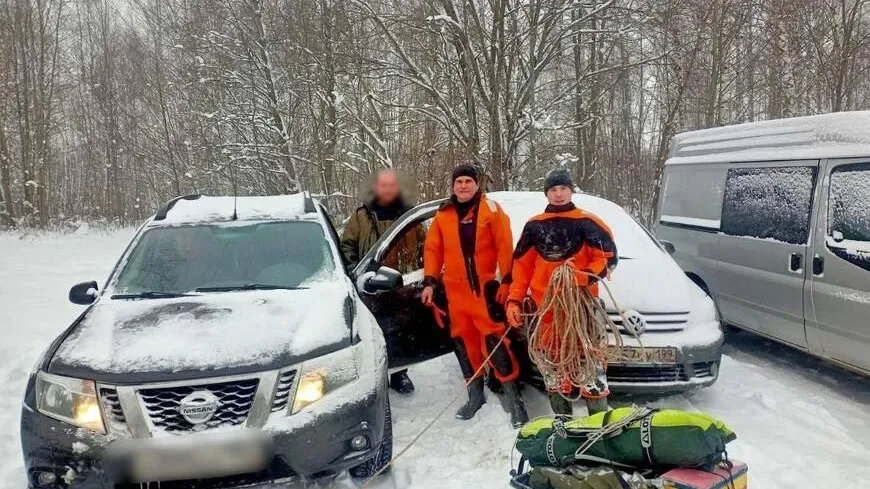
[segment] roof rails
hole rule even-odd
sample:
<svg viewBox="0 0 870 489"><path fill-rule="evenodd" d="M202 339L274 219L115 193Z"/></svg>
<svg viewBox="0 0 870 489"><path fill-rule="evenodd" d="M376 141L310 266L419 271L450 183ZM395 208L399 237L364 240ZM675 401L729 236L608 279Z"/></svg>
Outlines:
<svg viewBox="0 0 870 489"><path fill-rule="evenodd" d="M179 200L197 200L202 196L199 194L188 194L190 195L178 196L170 200L158 209L157 213L155 215L154 220L158 221L166 219L168 213L175 205Z"/></svg>
<svg viewBox="0 0 870 489"><path fill-rule="evenodd" d="M316 209L315 202L308 191L303 191L304 201L304 213L315 213Z"/></svg>

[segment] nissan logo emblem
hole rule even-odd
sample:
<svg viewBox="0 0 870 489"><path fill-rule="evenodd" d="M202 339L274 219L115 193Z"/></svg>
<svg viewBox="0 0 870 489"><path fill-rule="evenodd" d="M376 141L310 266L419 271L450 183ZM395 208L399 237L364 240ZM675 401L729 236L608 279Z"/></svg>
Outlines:
<svg viewBox="0 0 870 489"><path fill-rule="evenodd" d="M200 390L192 393L181 399L178 411L186 421L194 425L199 425L207 422L213 417L220 404L218 398L212 392L205 390Z"/></svg>

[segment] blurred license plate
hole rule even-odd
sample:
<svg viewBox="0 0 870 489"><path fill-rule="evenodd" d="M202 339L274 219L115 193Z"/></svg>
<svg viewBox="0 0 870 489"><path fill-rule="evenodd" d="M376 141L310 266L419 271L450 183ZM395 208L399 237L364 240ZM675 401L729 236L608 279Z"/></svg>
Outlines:
<svg viewBox="0 0 870 489"><path fill-rule="evenodd" d="M259 433L247 433L242 430L233 434L196 435L138 440L132 440L128 446L122 448L121 456L126 470L125 478L131 482L165 481L210 478L257 472L265 468L271 460L275 450L269 438Z"/></svg>
<svg viewBox="0 0 870 489"><path fill-rule="evenodd" d="M676 348L649 348L623 347L621 355L615 356L620 360L611 362L615 364L632 363L672 364L676 363Z"/></svg>

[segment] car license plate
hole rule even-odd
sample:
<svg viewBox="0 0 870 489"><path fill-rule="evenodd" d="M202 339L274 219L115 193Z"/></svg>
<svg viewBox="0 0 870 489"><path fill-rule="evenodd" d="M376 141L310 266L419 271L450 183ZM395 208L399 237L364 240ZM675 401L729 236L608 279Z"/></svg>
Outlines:
<svg viewBox="0 0 870 489"><path fill-rule="evenodd" d="M266 467L274 454L274 447L269 438L241 430L234 434L198 435L132 440L128 447L124 447L122 458L126 473L123 477L131 482L168 481L220 477L261 471Z"/></svg>
<svg viewBox="0 0 870 489"><path fill-rule="evenodd" d="M676 348L651 348L623 347L620 355L612 349L613 357L619 359L609 362L613 364L632 364L636 363L659 364L676 364Z"/></svg>

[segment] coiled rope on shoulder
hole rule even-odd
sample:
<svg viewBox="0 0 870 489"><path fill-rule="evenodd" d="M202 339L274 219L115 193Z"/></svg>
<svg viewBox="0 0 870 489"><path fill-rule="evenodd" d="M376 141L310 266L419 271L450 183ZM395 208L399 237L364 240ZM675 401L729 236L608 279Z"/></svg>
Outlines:
<svg viewBox="0 0 870 489"><path fill-rule="evenodd" d="M594 274L577 270L570 260L558 267L553 273L539 309L530 320L528 346L530 359L536 364L545 378L568 383L573 387L579 389L594 383L597 368L602 368L609 362L624 360L623 343L620 327L610 319L602 302L585 287L577 284L577 275L581 274L597 279ZM623 314L606 282L600 281L619 312Z"/></svg>

